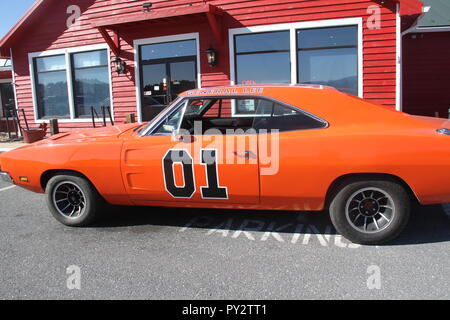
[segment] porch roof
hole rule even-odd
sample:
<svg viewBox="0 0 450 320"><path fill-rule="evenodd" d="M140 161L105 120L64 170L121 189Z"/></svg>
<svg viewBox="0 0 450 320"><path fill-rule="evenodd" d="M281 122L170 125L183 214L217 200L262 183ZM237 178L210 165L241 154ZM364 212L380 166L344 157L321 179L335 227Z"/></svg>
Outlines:
<svg viewBox="0 0 450 320"><path fill-rule="evenodd" d="M188 5L180 7L152 10L133 13L112 18L101 18L91 22L91 26L98 29L102 36L116 56L119 56L121 51L120 44L120 37L119 32L121 27L145 22L170 21L188 16L201 16L206 17L214 36L218 42L222 42L224 30L218 20L219 17L223 15L223 11L218 7L211 4L203 3L201 4ZM110 30L114 33L112 38L107 30Z"/></svg>
<svg viewBox="0 0 450 320"><path fill-rule="evenodd" d="M204 3L200 4L196 4L179 7L162 9L145 11L123 15L111 18L101 18L91 22L91 25L96 28L104 28L113 30L125 25L139 22L163 20L193 15L200 15L204 14L207 15L211 14L216 15L222 15L223 11L218 7L211 4Z"/></svg>

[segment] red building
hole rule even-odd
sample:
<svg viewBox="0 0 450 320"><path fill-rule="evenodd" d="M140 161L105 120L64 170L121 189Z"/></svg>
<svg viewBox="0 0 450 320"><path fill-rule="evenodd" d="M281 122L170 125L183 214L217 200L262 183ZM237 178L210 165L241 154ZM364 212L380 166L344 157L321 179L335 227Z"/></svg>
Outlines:
<svg viewBox="0 0 450 320"><path fill-rule="evenodd" d="M334 86L341 90L393 108L401 109L401 32L409 27L421 13L422 3L417 0L172 0L160 1L122 0L39 0L0 42L0 55L12 59L17 107L25 109L29 122L37 123L58 117L61 131L91 126L91 106L100 114L102 106L110 106L116 123L124 121L127 114L134 113L140 121L149 120L180 92L190 88L245 83L314 83ZM245 110L232 110L234 115L245 114Z"/></svg>
<svg viewBox="0 0 450 320"><path fill-rule="evenodd" d="M446 0L423 0L426 9L422 16L408 29L403 32L403 51L405 52L403 60L403 109L405 112L428 116L448 118L450 107L450 1Z"/></svg>

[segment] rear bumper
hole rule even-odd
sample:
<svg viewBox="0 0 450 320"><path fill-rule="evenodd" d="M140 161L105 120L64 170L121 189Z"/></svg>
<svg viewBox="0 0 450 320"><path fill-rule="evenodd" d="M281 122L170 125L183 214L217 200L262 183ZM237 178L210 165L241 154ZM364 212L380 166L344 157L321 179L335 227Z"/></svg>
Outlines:
<svg viewBox="0 0 450 320"><path fill-rule="evenodd" d="M14 183L11 177L10 176L7 172L4 172L0 171L0 179L6 182L14 184L12 183Z"/></svg>

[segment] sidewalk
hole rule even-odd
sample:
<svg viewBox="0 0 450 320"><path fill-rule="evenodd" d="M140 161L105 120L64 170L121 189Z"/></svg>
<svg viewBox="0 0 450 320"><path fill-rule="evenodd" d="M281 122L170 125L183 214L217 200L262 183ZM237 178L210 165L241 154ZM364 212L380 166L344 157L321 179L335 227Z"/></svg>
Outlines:
<svg viewBox="0 0 450 320"><path fill-rule="evenodd" d="M22 146L23 146L28 144L20 141L18 142L0 142L0 153L2 152L6 152Z"/></svg>

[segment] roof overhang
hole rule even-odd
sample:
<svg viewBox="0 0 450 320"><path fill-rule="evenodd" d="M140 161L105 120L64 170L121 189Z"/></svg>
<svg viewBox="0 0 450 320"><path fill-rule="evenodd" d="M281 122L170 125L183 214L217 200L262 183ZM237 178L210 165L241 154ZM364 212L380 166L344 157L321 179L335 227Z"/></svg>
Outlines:
<svg viewBox="0 0 450 320"><path fill-rule="evenodd" d="M195 16L200 17L206 17L210 27L217 41L221 42L223 38L223 30L219 21L220 17L224 14L223 10L211 4L203 3L171 8L158 9L128 14L113 18L103 18L97 19L91 22L91 26L98 29L102 36L116 56L120 55L120 42L119 33L122 28L144 23L161 22L170 22L185 17L191 17ZM113 31L113 37L111 38L107 30Z"/></svg>
<svg viewBox="0 0 450 320"><path fill-rule="evenodd" d="M113 18L105 18L97 19L91 22L91 25L96 28L100 27L113 30L119 28L120 26L149 21L154 21L193 15L211 14L216 15L223 15L223 10L211 4L202 3L202 4L187 5L185 6L172 8L158 9L129 14Z"/></svg>

